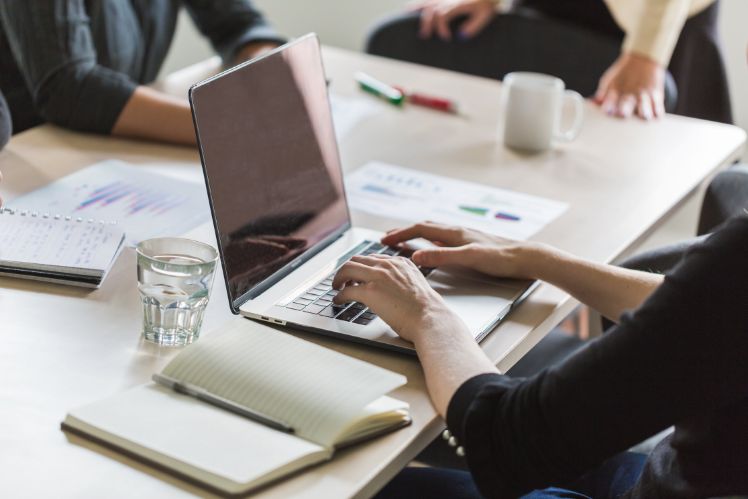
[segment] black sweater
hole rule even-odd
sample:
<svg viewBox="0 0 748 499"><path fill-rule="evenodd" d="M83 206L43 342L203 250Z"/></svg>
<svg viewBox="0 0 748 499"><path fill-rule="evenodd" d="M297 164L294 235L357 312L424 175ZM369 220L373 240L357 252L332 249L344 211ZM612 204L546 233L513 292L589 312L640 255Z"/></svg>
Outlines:
<svg viewBox="0 0 748 499"><path fill-rule="evenodd" d="M466 452L467 463L481 492L488 497L513 497L533 489L568 483L605 459L674 424L675 432L657 446L648 460L640 480L627 496L653 498L707 497L748 493L748 216L732 220L703 243L693 248L642 306L624 314L619 325L563 363L524 380L489 374L480 375L465 382L450 401L447 418L448 426Z"/></svg>

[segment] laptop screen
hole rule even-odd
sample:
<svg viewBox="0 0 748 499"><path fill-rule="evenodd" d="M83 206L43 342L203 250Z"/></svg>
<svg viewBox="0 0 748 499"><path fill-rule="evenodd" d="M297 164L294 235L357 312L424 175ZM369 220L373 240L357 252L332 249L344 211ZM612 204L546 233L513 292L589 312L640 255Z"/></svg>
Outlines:
<svg viewBox="0 0 748 499"><path fill-rule="evenodd" d="M232 307L259 294L294 268L296 263L308 258L350 226L335 135L317 37L309 35L261 59L244 64L191 89L191 102L214 219Z"/></svg>

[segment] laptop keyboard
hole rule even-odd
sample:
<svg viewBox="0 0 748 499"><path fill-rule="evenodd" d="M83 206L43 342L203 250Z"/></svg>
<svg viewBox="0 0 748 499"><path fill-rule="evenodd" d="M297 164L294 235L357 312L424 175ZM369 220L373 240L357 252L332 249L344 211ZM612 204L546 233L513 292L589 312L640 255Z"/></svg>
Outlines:
<svg viewBox="0 0 748 499"><path fill-rule="evenodd" d="M337 319L346 322L351 322L365 326L375 320L377 316L361 303L355 302L339 305L332 303L333 299L338 292L332 288L332 281L339 267L353 256L358 255L367 255L380 254L392 256L410 256L410 250L388 247L376 242L366 241L340 260L335 271L313 286L285 306L290 309ZM423 275L428 275L433 269L420 268Z"/></svg>

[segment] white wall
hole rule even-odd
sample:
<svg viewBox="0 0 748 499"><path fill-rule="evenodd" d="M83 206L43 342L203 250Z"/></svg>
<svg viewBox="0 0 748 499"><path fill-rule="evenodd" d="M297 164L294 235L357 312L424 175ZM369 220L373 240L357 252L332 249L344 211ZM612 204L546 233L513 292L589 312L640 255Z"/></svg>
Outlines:
<svg viewBox="0 0 748 499"><path fill-rule="evenodd" d="M294 37L314 30L319 34L323 43L355 50L361 50L365 33L375 20L390 13L397 12L404 4L405 0L378 0L370 2L359 0L256 0L256 4L261 8L283 34ZM746 48L748 44L748 0L722 0L720 26L726 55L736 123L748 131L748 65L746 61ZM201 60L212 54L210 48L198 35L184 14L179 25L178 32L164 70L168 72Z"/></svg>

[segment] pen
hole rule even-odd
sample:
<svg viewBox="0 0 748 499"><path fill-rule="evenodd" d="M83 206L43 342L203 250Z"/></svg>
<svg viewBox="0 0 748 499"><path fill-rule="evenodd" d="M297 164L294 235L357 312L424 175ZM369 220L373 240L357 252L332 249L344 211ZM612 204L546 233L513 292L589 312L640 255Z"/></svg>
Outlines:
<svg viewBox="0 0 748 499"><path fill-rule="evenodd" d="M198 387L186 383L180 382L168 376L161 374L154 374L151 379L158 384L172 389L178 393L193 397L197 399L255 421L277 430L289 433L294 433L294 429L285 423L275 420L270 417L249 409L227 399L210 393Z"/></svg>
<svg viewBox="0 0 748 499"><path fill-rule="evenodd" d="M409 93L399 86L395 86L394 88L400 91L405 97L408 102L416 105L436 110L453 114L459 114L459 110L457 104L449 99L432 96L416 92Z"/></svg>
<svg viewBox="0 0 748 499"><path fill-rule="evenodd" d="M357 72L354 76L360 87L363 90L386 100L392 104L398 106L403 105L404 97L403 93L399 90L376 79L368 74L361 72Z"/></svg>

